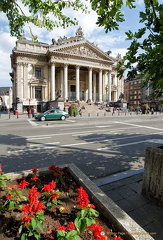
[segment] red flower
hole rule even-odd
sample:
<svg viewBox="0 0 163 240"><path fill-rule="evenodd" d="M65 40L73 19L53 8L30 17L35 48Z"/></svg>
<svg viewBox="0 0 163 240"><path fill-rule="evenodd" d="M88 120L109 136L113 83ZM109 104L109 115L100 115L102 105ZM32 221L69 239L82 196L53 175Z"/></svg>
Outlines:
<svg viewBox="0 0 163 240"><path fill-rule="evenodd" d="M124 240L119 236L115 237L111 238L114 240Z"/></svg>
<svg viewBox="0 0 163 240"><path fill-rule="evenodd" d="M53 175L56 177L58 177L59 173L54 173Z"/></svg>
<svg viewBox="0 0 163 240"><path fill-rule="evenodd" d="M29 190L28 196L29 200L29 204L26 204L23 208L22 206L22 211L29 214L29 212L31 216L37 213L38 212L44 211L42 210L46 208L42 203L41 201L39 201L37 194L38 196L39 192L37 192L37 188L34 186L30 189Z"/></svg>
<svg viewBox="0 0 163 240"><path fill-rule="evenodd" d="M36 176L35 176L30 179L36 181L39 179L37 176Z"/></svg>
<svg viewBox="0 0 163 240"><path fill-rule="evenodd" d="M95 205L91 204L90 203L90 208L95 209L96 208Z"/></svg>
<svg viewBox="0 0 163 240"><path fill-rule="evenodd" d="M30 184L26 181L24 180L23 180L19 183L18 187L23 189Z"/></svg>
<svg viewBox="0 0 163 240"><path fill-rule="evenodd" d="M53 181L48 184L45 184L42 189L42 191L49 192L50 192L56 188L56 182Z"/></svg>
<svg viewBox="0 0 163 240"><path fill-rule="evenodd" d="M55 197L56 198L60 195L58 194L52 194L50 198L52 198L52 201Z"/></svg>
<svg viewBox="0 0 163 240"><path fill-rule="evenodd" d="M59 225L57 230L60 231L65 231L66 229L66 227L62 225Z"/></svg>
<svg viewBox="0 0 163 240"><path fill-rule="evenodd" d="M30 211L30 206L31 205L27 204L23 206L21 210L25 213L29 213Z"/></svg>
<svg viewBox="0 0 163 240"><path fill-rule="evenodd" d="M84 187L79 187L81 188L75 189L78 191L77 196L78 194L77 204L78 204L83 208L85 209L88 208L88 205L90 202L88 198L88 194L86 192L83 188Z"/></svg>
<svg viewBox="0 0 163 240"><path fill-rule="evenodd" d="M12 197L12 195L10 194L8 194L5 196L7 200L11 199Z"/></svg>
<svg viewBox="0 0 163 240"><path fill-rule="evenodd" d="M71 230L75 229L75 224L72 222L70 222L66 228L67 230Z"/></svg>
<svg viewBox="0 0 163 240"><path fill-rule="evenodd" d="M57 171L60 170L60 167L56 167L57 168L53 169Z"/></svg>
<svg viewBox="0 0 163 240"><path fill-rule="evenodd" d="M2 173L2 165L0 160L0 173Z"/></svg>
<svg viewBox="0 0 163 240"><path fill-rule="evenodd" d="M52 171L53 170L55 170L56 166L57 165L52 164L54 165L51 165L48 169Z"/></svg>
<svg viewBox="0 0 163 240"><path fill-rule="evenodd" d="M37 168L33 168L31 171L34 173L38 171L38 169Z"/></svg>
<svg viewBox="0 0 163 240"><path fill-rule="evenodd" d="M24 216L22 222L24 225L25 227L27 222L28 224L30 222L32 218L29 216Z"/></svg>
<svg viewBox="0 0 163 240"><path fill-rule="evenodd" d="M95 240L107 240L108 239L107 236L106 236L102 226L99 225L99 223L94 223L96 224L91 224L93 225L86 227L92 230L94 231L92 232Z"/></svg>
<svg viewBox="0 0 163 240"><path fill-rule="evenodd" d="M56 182L53 181L49 183L49 185L52 190L56 188Z"/></svg>

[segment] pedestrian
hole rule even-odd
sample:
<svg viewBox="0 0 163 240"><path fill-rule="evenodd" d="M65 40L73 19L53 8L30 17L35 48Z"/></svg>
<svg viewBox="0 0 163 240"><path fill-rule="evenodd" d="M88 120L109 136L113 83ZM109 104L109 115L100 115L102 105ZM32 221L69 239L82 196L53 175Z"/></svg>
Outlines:
<svg viewBox="0 0 163 240"><path fill-rule="evenodd" d="M31 111L32 117L35 117L34 108L32 106Z"/></svg>
<svg viewBox="0 0 163 240"><path fill-rule="evenodd" d="M28 106L27 108L27 113L29 119L30 117L30 110Z"/></svg>

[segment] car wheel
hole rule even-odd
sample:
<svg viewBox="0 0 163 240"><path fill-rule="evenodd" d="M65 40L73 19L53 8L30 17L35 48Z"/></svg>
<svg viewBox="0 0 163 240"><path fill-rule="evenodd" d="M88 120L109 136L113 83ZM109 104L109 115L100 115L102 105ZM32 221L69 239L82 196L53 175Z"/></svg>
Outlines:
<svg viewBox="0 0 163 240"><path fill-rule="evenodd" d="M61 116L61 120L65 120L65 116L63 116L65 115Z"/></svg>
<svg viewBox="0 0 163 240"><path fill-rule="evenodd" d="M40 120L43 121L47 120L46 119L43 115Z"/></svg>

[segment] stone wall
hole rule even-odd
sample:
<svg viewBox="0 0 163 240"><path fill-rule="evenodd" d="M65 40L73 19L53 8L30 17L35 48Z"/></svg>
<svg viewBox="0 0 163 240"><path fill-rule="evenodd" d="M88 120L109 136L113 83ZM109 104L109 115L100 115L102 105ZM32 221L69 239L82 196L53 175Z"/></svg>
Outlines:
<svg viewBox="0 0 163 240"><path fill-rule="evenodd" d="M145 161L144 174L143 179L142 194L156 201L159 205L163 205L163 146L159 146L161 147L150 147L146 149Z"/></svg>

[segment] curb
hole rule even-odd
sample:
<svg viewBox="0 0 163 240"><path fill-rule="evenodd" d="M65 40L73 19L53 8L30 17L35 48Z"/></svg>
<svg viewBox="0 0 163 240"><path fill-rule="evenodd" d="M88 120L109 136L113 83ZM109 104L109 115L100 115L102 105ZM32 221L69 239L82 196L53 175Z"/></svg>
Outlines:
<svg viewBox="0 0 163 240"><path fill-rule="evenodd" d="M66 168L67 170L72 176L76 181L79 184L84 187L84 188L87 192L91 201L104 216L109 219L109 221L113 223L116 228L125 240L154 240L149 233L148 233L139 225L124 211L117 205L99 188L74 164L73 163L71 164L67 164L59 166L62 168ZM25 171L9 173L4 174L6 175L12 180L17 179L28 176L32 172L29 170ZM39 170L39 174L44 174L48 173L47 168L40 168Z"/></svg>

